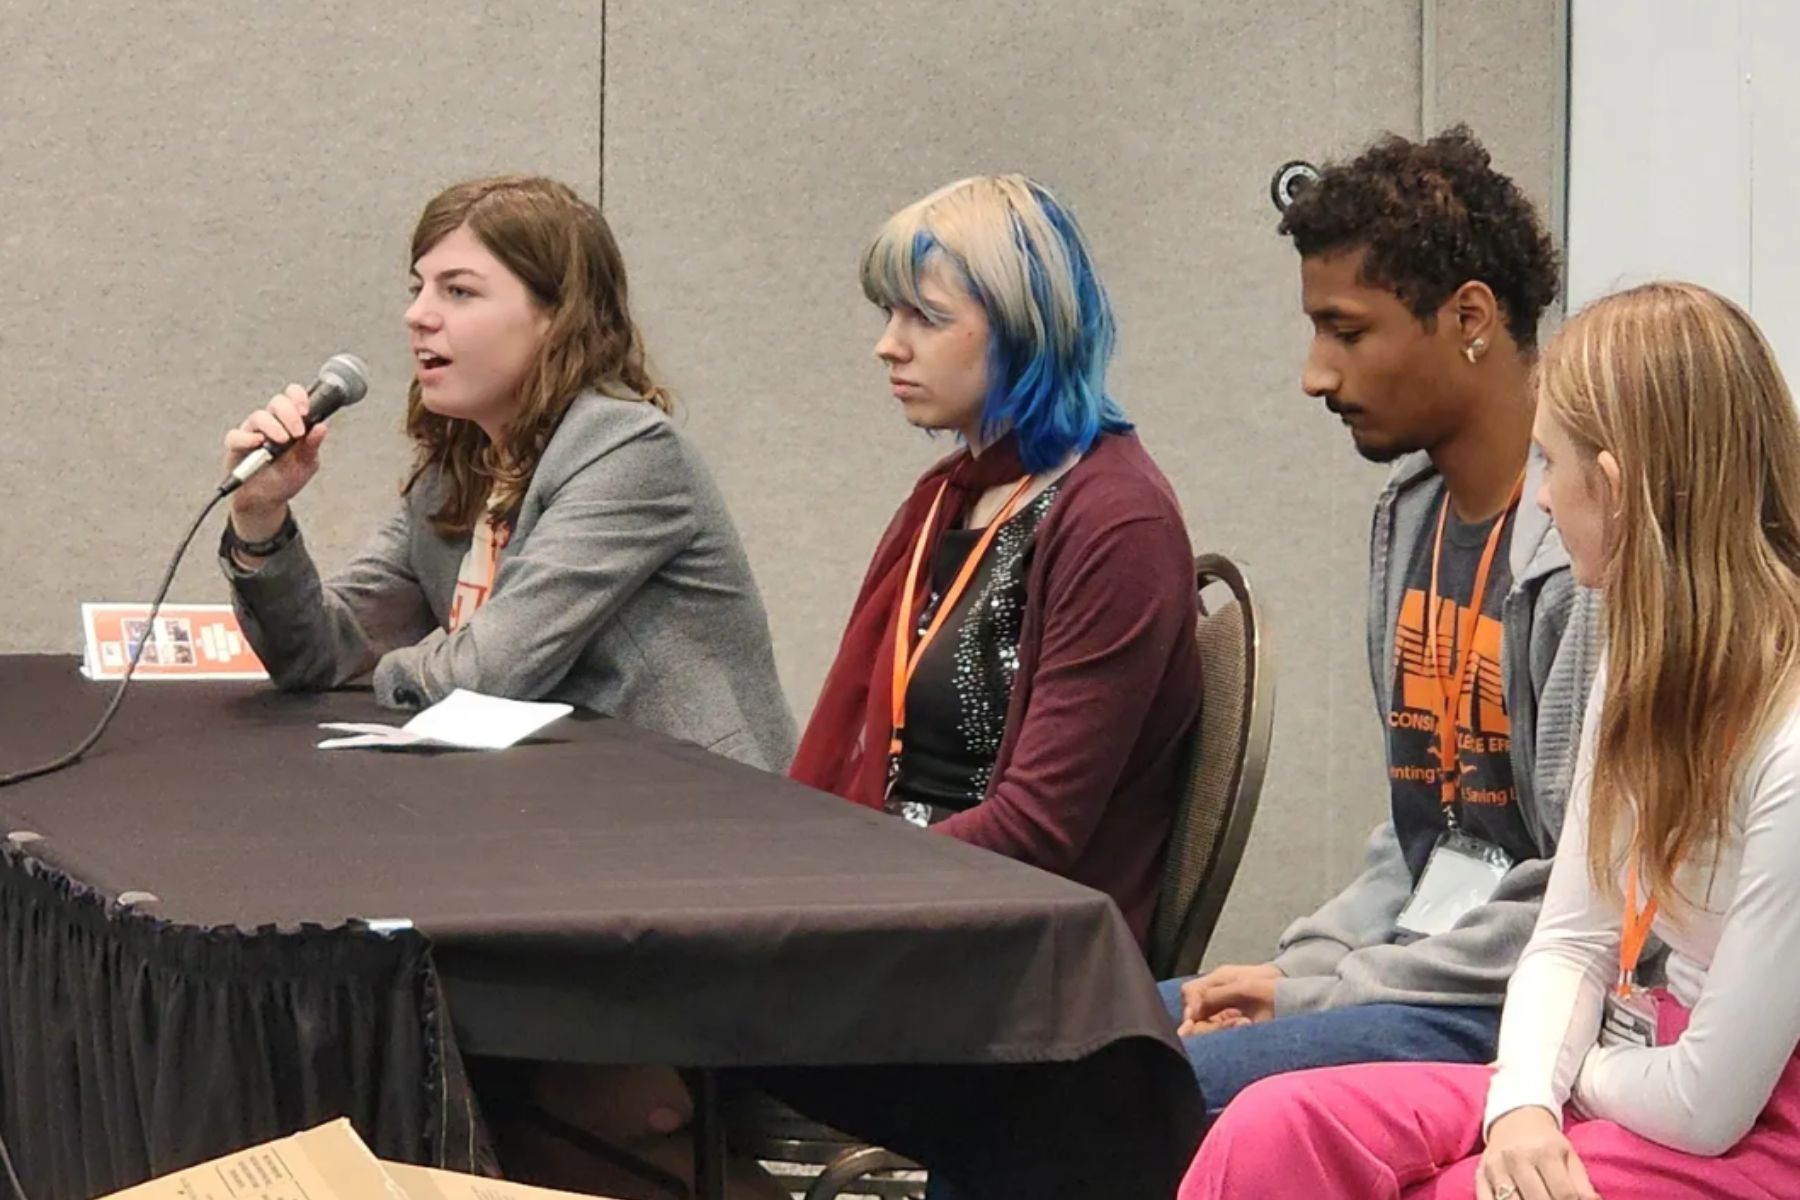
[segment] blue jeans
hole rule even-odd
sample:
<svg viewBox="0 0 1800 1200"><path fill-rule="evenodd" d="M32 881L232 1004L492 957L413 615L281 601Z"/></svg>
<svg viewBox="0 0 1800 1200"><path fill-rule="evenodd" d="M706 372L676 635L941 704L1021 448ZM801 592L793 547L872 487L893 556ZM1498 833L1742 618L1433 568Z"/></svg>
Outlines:
<svg viewBox="0 0 1800 1200"><path fill-rule="evenodd" d="M1205 1103L1209 1123L1243 1089L1265 1077L1305 1069L1361 1063L1403 1061L1466 1063L1491 1063L1496 1050L1500 1013L1499 1007L1377 1004L1295 1015L1182 1039ZM1164 1003L1177 1024L1182 1018L1181 978L1159 984Z"/></svg>

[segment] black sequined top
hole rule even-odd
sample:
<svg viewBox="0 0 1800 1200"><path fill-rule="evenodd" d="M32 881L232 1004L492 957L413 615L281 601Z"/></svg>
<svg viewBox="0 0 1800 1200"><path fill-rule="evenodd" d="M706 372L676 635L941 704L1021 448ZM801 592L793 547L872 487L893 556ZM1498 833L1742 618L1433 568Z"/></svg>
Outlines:
<svg viewBox="0 0 1800 1200"><path fill-rule="evenodd" d="M907 725L902 752L896 761L887 809L921 826L976 805L984 799L1004 732L1007 710L1018 665L1018 651L1035 530L1053 503L1058 488L1053 483L1017 513L1000 530L949 617L921 657L907 693ZM929 596L916 632L922 632L933 618L938 604L982 534L980 529L954 529L945 531L932 555Z"/></svg>

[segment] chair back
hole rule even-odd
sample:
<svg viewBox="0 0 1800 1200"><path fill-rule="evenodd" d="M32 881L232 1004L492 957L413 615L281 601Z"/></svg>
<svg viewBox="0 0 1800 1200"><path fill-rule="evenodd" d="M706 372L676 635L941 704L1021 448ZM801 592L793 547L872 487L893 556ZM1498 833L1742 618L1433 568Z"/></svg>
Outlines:
<svg viewBox="0 0 1800 1200"><path fill-rule="evenodd" d="M1195 559L1197 601L1200 611L1196 633L1202 666L1203 696L1200 715L1192 736L1180 800L1167 851L1163 878L1150 933L1149 962L1159 980L1195 972L1216 926L1244 853L1265 774L1272 731L1274 684L1265 633L1250 585L1238 566L1222 555L1206 554ZM1215 584L1227 593L1223 603L1209 611L1205 593Z"/></svg>

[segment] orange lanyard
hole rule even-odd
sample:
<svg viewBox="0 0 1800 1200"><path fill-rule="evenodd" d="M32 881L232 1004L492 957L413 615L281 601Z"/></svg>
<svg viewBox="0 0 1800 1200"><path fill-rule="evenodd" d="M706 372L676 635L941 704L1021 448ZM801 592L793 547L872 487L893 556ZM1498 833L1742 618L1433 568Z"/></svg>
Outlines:
<svg viewBox="0 0 1800 1200"><path fill-rule="evenodd" d="M1029 475L1020 480L995 518L989 523L939 603L932 620L915 647L911 645L915 598L922 563L948 481L941 485L916 541L903 591L900 611L896 626L891 704L892 728L889 751L892 756L902 752L902 736L906 722L906 694L923 654L955 607L1001 527L1015 513L1032 481Z"/></svg>
<svg viewBox="0 0 1800 1200"><path fill-rule="evenodd" d="M1475 686L1469 677L1478 663L1473 647L1492 565L1509 516L1521 498L1525 478L1522 472L1505 507L1495 521L1479 561L1470 600L1458 625L1455 659L1447 673L1438 663L1439 570L1450 501L1447 491L1440 509L1435 538L1427 610L1426 648L1431 671L1437 683L1442 702L1437 715L1437 729L1442 803L1454 827L1454 809L1462 773L1457 735L1457 718L1462 692Z"/></svg>
<svg viewBox="0 0 1800 1200"><path fill-rule="evenodd" d="M1635 842L1627 870L1620 950L1620 968L1616 992L1622 997L1628 995L1635 986L1635 970L1658 910L1658 902L1654 896L1649 897L1641 910L1637 904L1637 885L1638 885Z"/></svg>

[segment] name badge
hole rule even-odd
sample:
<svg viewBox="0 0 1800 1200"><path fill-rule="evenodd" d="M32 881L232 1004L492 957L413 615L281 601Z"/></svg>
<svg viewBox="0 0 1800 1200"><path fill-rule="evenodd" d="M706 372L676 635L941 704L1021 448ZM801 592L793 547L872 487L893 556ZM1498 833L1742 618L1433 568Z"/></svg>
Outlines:
<svg viewBox="0 0 1800 1200"><path fill-rule="evenodd" d="M1406 906L1397 918L1400 931L1422 937L1448 932L1466 914L1489 901L1514 863L1502 849L1465 833L1450 831L1440 836Z"/></svg>
<svg viewBox="0 0 1800 1200"><path fill-rule="evenodd" d="M1658 1044L1658 1013L1654 996L1643 988L1632 986L1622 995L1616 990L1607 995L1600 1035L1600 1044L1607 1047L1628 1046L1642 1048L1655 1048Z"/></svg>

